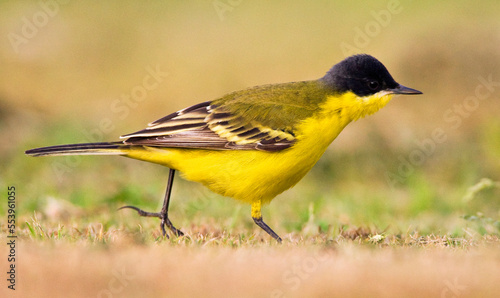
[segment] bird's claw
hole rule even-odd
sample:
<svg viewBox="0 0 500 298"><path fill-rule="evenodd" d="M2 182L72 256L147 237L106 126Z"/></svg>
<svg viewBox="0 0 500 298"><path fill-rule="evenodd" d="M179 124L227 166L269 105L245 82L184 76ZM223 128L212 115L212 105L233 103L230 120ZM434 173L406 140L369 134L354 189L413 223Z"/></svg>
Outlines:
<svg viewBox="0 0 500 298"><path fill-rule="evenodd" d="M160 224L163 236L169 237L166 232L165 226L167 226L175 235L179 237L184 235L184 233L178 229L174 227L168 217L168 214L164 213L157 212L157 213L145 211L137 207L128 205L129 206L124 206L119 208L118 210L127 209L132 209L138 212L139 215L145 217L157 217L161 219L161 223Z"/></svg>

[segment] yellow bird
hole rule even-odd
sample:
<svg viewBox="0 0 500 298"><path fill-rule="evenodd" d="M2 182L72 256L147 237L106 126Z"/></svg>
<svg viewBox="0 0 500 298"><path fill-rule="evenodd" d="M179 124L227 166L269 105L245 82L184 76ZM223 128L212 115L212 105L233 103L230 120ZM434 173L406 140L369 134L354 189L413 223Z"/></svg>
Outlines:
<svg viewBox="0 0 500 298"><path fill-rule="evenodd" d="M320 158L330 144L349 123L376 112L387 104L395 94L421 94L421 92L398 84L381 62L371 56L363 54L349 57L334 66L321 78L317 80L265 85L234 92L217 99L197 104L166 116L149 124L147 128L121 137L124 141L114 142L75 144L46 147L28 150L26 154L33 156L62 155L118 155L159 164L170 168L169 177L162 210L156 213L144 211L134 206L123 206L135 210L142 216L157 217L161 219L161 229L165 237L165 225L178 237L184 234L169 221L168 208L175 171L179 171L185 179L201 183L216 193L233 198L251 205L251 215L255 223L280 243L282 239L262 220L261 206L270 202L274 197L298 183Z"/></svg>

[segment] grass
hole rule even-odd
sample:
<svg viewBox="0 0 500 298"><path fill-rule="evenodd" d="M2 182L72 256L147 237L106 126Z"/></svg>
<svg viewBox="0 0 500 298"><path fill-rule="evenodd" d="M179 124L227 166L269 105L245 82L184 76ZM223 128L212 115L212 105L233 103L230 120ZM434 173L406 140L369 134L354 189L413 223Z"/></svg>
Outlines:
<svg viewBox="0 0 500 298"><path fill-rule="evenodd" d="M203 246L223 246L238 247L266 245L273 246L277 244L260 230L256 233L245 233L244 231L233 233L227 231L205 226L192 227L184 236L179 237L162 235L160 230L154 228L152 222L129 229L121 224L116 226L94 221L86 222L83 218L79 219L79 224L67 227L60 222L55 225L43 225L35 212L32 217L21 226L25 227L19 230L18 236L26 240L40 241L51 240L66 243L75 243L83 240L96 245L113 245L117 236L126 239L138 245L167 244L192 247ZM471 228L464 230L464 236L458 238L451 235L419 235L418 231L410 231L400 234L389 234L385 231L361 227L351 227L343 226L334 231L321 231L321 227L315 225L308 222L301 231L287 234L286 242L293 245L310 244L314 243L322 247L333 247L340 246L346 243L355 243L361 246L382 248L387 247L429 248L442 247L449 247L467 250L482 245L499 243L499 237L493 233L481 233Z"/></svg>
<svg viewBox="0 0 500 298"><path fill-rule="evenodd" d="M183 237L162 238L158 230L151 232L157 224L146 224L142 227L128 229L121 226L107 228L101 222L79 223L72 226L42 224L35 215L18 231L22 240L18 250L20 258L18 273L30 283L21 282L18 294L22 296L58 296L71 297L115 295L121 297L152 296L184 297L203 296L208 297L224 295L235 297L285 297L322 296L331 293L342 296L414 297L448 295L493 297L498 291L497 278L500 270L497 265L499 241L497 236L479 234L469 230L463 238L444 235L420 235L416 232L396 235L364 228L344 228L332 234L302 231L285 235L283 244L279 245L261 233L227 233L211 225L194 227Z"/></svg>
<svg viewBox="0 0 500 298"><path fill-rule="evenodd" d="M149 211L159 211L168 171L162 167L117 157L29 158L22 153L27 149L47 145L116 139L119 135L141 129L146 123L178 109L253 85L317 78L342 57L341 42L354 44L356 28L364 29L390 2L373 0L370 4L299 1L264 3L240 1L220 19L212 2L153 3L139 6L133 1L71 2L61 6L59 13L16 53L8 42L0 45L0 133L4 141L0 143L0 190L16 185L17 255L17 289L14 293L1 284L0 297L41 297L191 297L195 296L264 297L497 297L499 291L500 197L499 89L495 85L477 107L460 114L455 106L465 105L485 77L497 82L500 77L497 2L454 1L401 3L402 9L360 51L376 55L388 68L398 82L423 91L424 96L396 99L377 114L349 125L310 172L297 186L281 195L262 211L265 220L284 240L280 246L252 223L249 207L214 194L196 184L175 177L170 217L186 236L165 238L160 233L158 219L140 218L132 210L116 210L123 205L134 205ZM144 100L133 102L126 114L112 110L112 103L128 95L147 76L147 68L158 66L168 74ZM20 33L23 18L38 12L40 3L1 2L0 34ZM0 216L0 240L7 241L7 217ZM7 245L0 246L1 271L6 269ZM437 128L445 134L445 140L429 145ZM7 214L7 204L0 204L0 214ZM103 129L101 122L109 118L111 126Z"/></svg>

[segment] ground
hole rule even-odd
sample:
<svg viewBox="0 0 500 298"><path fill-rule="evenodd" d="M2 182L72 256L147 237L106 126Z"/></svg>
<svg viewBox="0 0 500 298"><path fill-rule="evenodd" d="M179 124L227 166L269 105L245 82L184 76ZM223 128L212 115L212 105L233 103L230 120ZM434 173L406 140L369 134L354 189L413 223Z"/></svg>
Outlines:
<svg viewBox="0 0 500 298"><path fill-rule="evenodd" d="M0 208L0 244L1 297L190 297L194 296L271 297L497 297L500 289L500 120L500 51L498 5L496 1L471 2L463 1L376 1L366 2L300 1L274 2L244 1L152 2L145 5L130 1L73 2L48 0L36 2L3 1L0 5L0 63L2 67L0 74L0 188L2 192ZM173 223L187 235L167 238L161 237L158 218L140 218L131 210L116 210L123 205L134 205L149 211L159 211L168 173L167 168L118 157L66 157L34 158L24 155L26 149L59 144L117 140L120 135L141 129L148 123L174 111L254 85L320 78L331 66L354 52L372 54L385 64L398 83L423 91L424 95L397 97L379 112L346 127L305 179L263 208L263 218L284 240L280 246L253 223L248 206L214 194L201 186L175 177L170 214ZM8 289L11 269L14 275L15 290Z"/></svg>

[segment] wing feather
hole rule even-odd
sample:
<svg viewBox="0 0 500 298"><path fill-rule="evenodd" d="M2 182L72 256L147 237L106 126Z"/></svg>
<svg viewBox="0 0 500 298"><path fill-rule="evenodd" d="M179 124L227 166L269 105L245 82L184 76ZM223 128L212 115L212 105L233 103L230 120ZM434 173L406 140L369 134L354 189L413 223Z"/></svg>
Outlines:
<svg viewBox="0 0 500 298"><path fill-rule="evenodd" d="M149 124L145 129L123 136L125 144L164 147L208 149L215 150L261 150L273 152L283 150L292 146L296 140L294 133L296 127L300 121L309 117L318 111L320 105L333 91L325 87L326 86L319 80L259 86L231 93L214 101L203 102L168 115Z"/></svg>
<svg viewBox="0 0 500 298"><path fill-rule="evenodd" d="M127 139L122 142L129 145L139 145L159 147L204 149L219 150L248 150L279 151L291 147L295 140L294 136L286 132L266 127L247 121L243 118L212 105L208 102L204 102L168 115L149 124L147 128L121 137Z"/></svg>

